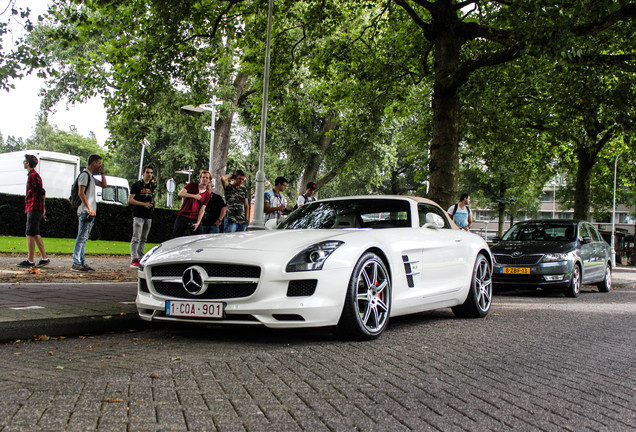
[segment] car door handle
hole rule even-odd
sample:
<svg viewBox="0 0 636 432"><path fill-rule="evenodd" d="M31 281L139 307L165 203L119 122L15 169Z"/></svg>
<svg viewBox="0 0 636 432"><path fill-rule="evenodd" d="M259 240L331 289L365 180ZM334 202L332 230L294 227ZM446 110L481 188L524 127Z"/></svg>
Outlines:
<svg viewBox="0 0 636 432"><path fill-rule="evenodd" d="M455 238L455 242L460 242L462 241L462 237L460 236L459 236Z"/></svg>

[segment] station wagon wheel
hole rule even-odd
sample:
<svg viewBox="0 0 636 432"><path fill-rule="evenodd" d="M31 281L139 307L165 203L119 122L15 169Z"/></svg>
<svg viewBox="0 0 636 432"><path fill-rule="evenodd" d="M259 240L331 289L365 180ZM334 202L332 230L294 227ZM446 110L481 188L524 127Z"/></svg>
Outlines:
<svg viewBox="0 0 636 432"><path fill-rule="evenodd" d="M603 292L605 293L610 292L611 288L611 265L608 261L608 263L606 263L605 275L603 281L602 281L598 284L597 285L599 292Z"/></svg>
<svg viewBox="0 0 636 432"><path fill-rule="evenodd" d="M575 263L572 272L570 285L566 289L564 294L568 297L578 297L580 292L581 282L581 271L579 265Z"/></svg>
<svg viewBox="0 0 636 432"><path fill-rule="evenodd" d="M391 282L385 264L376 254L368 252L361 257L355 267L348 285L345 302L340 320L336 328L337 335L342 338L360 340L370 340L379 337L388 325L391 305Z"/></svg>
<svg viewBox="0 0 636 432"><path fill-rule="evenodd" d="M456 316L464 318L480 318L487 315L491 306L493 285L492 284L492 267L490 261L483 254L479 254L476 260L471 281L471 286L465 302L461 305L453 307L452 310Z"/></svg>

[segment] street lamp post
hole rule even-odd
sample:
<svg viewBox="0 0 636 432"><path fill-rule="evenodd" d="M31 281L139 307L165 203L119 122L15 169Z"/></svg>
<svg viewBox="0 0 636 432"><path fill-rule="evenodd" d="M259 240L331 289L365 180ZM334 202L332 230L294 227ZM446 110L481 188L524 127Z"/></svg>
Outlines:
<svg viewBox="0 0 636 432"><path fill-rule="evenodd" d="M265 148L266 128L268 101L270 58L271 32L272 20L273 0L269 0L265 60L264 69L262 109L259 148L259 163L256 178L254 216L250 225L250 229L263 229L265 225L264 216L264 192L265 177L264 168Z"/></svg>
<svg viewBox="0 0 636 432"><path fill-rule="evenodd" d="M146 145L150 145L149 141L145 138L144 138L142 142L142 147L140 159L140 164L139 169L138 180L141 180L143 172L142 173L143 168L143 164L145 148Z"/></svg>
<svg viewBox="0 0 636 432"><path fill-rule="evenodd" d="M616 156L615 163L614 178L613 201L612 225L611 240L611 254L612 266L615 267L616 265L615 236L615 222L616 200L616 195L617 173L617 163L620 156L622 152Z"/></svg>
<svg viewBox="0 0 636 432"><path fill-rule="evenodd" d="M215 183L215 179L213 169L213 156L214 150L215 128L216 110L216 106L220 105L224 102L220 101L217 101L216 96L213 96L211 103L202 104L197 106L189 105L182 106L181 108L185 110L197 112L210 111L212 115L211 116L211 130L210 135L209 158L208 170L211 175L212 185L214 189Z"/></svg>
<svg viewBox="0 0 636 432"><path fill-rule="evenodd" d="M552 180L553 190L553 199L552 214L552 218L555 219L556 217L556 189L558 182L556 173L553 182Z"/></svg>

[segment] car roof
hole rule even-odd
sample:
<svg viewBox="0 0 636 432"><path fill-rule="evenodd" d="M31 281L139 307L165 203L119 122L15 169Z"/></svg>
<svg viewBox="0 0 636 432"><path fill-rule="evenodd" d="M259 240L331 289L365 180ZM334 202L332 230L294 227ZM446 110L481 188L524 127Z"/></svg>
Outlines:
<svg viewBox="0 0 636 432"><path fill-rule="evenodd" d="M531 220L526 220L517 222L514 224L533 223L558 223L567 224L571 223L573 224L577 224L581 222L587 222L585 221L574 219L529 219Z"/></svg>
<svg viewBox="0 0 636 432"><path fill-rule="evenodd" d="M353 196L347 196L328 198L323 199L320 201L326 201L349 200L358 200L381 199L388 199L411 200L420 203L428 203L432 204L437 205L434 201L426 198L414 196L392 195L355 195Z"/></svg>

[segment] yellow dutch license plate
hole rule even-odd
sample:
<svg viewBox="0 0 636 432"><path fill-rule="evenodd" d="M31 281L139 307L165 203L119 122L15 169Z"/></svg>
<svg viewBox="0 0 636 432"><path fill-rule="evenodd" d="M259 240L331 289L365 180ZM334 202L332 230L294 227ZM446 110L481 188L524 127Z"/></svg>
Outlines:
<svg viewBox="0 0 636 432"><path fill-rule="evenodd" d="M518 267L503 267L500 271L504 274L530 274L530 268Z"/></svg>

